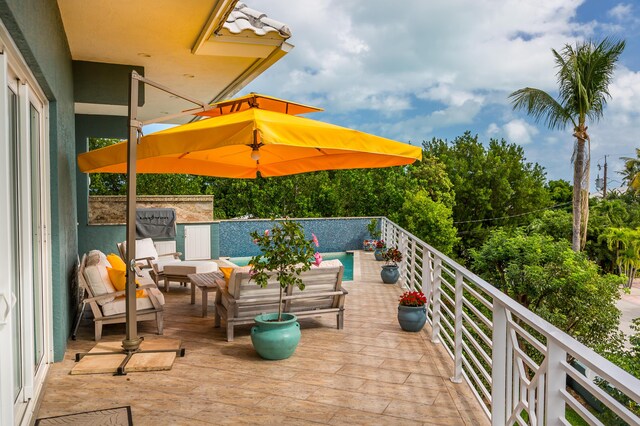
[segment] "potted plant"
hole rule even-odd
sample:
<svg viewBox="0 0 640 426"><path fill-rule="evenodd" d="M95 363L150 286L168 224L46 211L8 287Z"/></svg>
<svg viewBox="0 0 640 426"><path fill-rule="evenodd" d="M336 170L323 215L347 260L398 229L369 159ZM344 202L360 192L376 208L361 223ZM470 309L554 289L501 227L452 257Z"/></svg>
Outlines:
<svg viewBox="0 0 640 426"><path fill-rule="evenodd" d="M314 234L311 240L305 238L304 231L300 223L286 220L263 233L252 232L251 236L260 249L262 253L251 258L251 279L263 288L267 286L269 279L277 278L280 288L278 312L255 316L256 325L251 329L251 337L254 347L260 356L266 359L284 359L290 357L294 352L300 340L300 331L296 315L282 312L284 290L290 286L295 286L304 291L304 284L299 275L303 272L309 270L312 264L319 265L322 260L321 254L315 252L313 245L318 246L318 240Z"/></svg>
<svg viewBox="0 0 640 426"><path fill-rule="evenodd" d="M398 280L400 275L399 270L398 263L402 261L402 254L397 247L386 249L383 255L383 259L386 261L386 265L382 266L381 277L384 283L391 284L395 284Z"/></svg>
<svg viewBox="0 0 640 426"><path fill-rule="evenodd" d="M371 239L364 240L363 247L364 251L375 251L377 240L381 237L381 233L378 229L378 220L373 217L367 226L367 230L371 238Z"/></svg>
<svg viewBox="0 0 640 426"><path fill-rule="evenodd" d="M426 297L422 292L414 291L408 291L403 293L399 299L398 312L398 320L402 330L412 332L417 332L421 330L426 322L427 317L426 310Z"/></svg>
<svg viewBox="0 0 640 426"><path fill-rule="evenodd" d="M375 260L380 261L385 260L383 256L386 249L386 245L384 241L385 240L379 240L377 241L376 242L376 247L374 252Z"/></svg>

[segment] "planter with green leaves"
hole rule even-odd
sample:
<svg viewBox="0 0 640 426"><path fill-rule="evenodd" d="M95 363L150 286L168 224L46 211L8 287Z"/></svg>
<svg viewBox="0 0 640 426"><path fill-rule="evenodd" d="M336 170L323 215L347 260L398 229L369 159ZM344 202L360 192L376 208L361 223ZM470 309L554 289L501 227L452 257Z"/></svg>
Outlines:
<svg viewBox="0 0 640 426"><path fill-rule="evenodd" d="M427 320L426 305L426 297L422 292L412 291L408 291L403 293L399 300L398 311L398 321L403 331L416 332L421 331Z"/></svg>
<svg viewBox="0 0 640 426"><path fill-rule="evenodd" d="M290 286L294 286L304 291L304 283L300 277L301 273L310 269L312 264L319 265L322 260L320 253L315 253L314 246L318 247L318 240L314 234L310 240L305 238L304 231L301 225L296 222L285 220L263 233L252 232L251 236L260 249L262 253L250 259L251 277L260 287L266 287L270 279L276 278L280 287L278 313L258 315L255 319L257 325L252 328L251 335L253 346L261 357L272 360L285 359L292 355L300 340L300 330L295 315L282 312L284 292Z"/></svg>
<svg viewBox="0 0 640 426"><path fill-rule="evenodd" d="M386 261L386 265L382 266L381 277L384 283L391 284L395 284L398 280L400 276L399 268L398 263L402 261L402 253L395 247L386 250L383 255L383 259Z"/></svg>

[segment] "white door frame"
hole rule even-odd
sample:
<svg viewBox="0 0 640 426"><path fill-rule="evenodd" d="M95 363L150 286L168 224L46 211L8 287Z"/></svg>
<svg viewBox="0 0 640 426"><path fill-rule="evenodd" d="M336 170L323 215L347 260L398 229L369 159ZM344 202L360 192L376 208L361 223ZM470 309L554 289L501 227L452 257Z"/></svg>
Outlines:
<svg viewBox="0 0 640 426"><path fill-rule="evenodd" d="M23 388L18 400L14 402L13 387L13 374L7 374L14 369L11 313L6 311L7 301L13 301L10 279L0 280L0 371L0 425L29 424L42 389L49 365L53 360L51 276L50 207L48 116L48 103L43 93L2 23L0 23L0 235L11 235L13 224L11 218L13 208L18 210L19 233L16 237L20 252L15 252L6 238L0 242L0 269L11 276L16 266L20 269L21 309L23 368ZM19 198L17 207L12 205L12 178L9 163L12 159L9 145L8 106L8 88L11 84L18 97L18 165L17 172ZM43 355L40 366L35 365L34 354L33 255L37 251L39 255L40 270L38 275L42 281L42 316L44 320L43 339ZM32 156L30 116L32 104L37 111L39 120L37 124L38 152L40 170L34 174L38 179L39 192L38 196L40 221L37 228L33 229L32 192ZM33 235L34 231L38 236L34 248ZM8 320L5 324L1 324L6 315Z"/></svg>

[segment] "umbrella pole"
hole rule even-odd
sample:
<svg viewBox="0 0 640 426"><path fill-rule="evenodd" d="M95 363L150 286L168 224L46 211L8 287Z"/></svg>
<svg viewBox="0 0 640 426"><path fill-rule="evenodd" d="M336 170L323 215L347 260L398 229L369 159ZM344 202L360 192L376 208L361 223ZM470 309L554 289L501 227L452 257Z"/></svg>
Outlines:
<svg viewBox="0 0 640 426"><path fill-rule="evenodd" d="M139 85L146 83L165 91L169 91L162 86L141 77L136 71L132 71L130 80L128 116L129 128L127 162L127 194L126 225L126 262L127 266L125 295L126 335L122 343L122 353L125 357L118 367L115 375L126 375L126 367L133 355L147 353L162 353L175 352L177 356L185 357L185 350L180 343L178 349L163 349L141 350L140 346L144 338L137 335L137 310L135 277L136 239L136 200L137 186L136 165L138 136L144 123L138 120L138 101ZM88 353L76 353L75 359L77 363L86 356L113 355L115 352L90 352ZM205 110L209 107L202 103L200 109ZM186 115L185 112L178 115ZM180 96L184 99L190 99Z"/></svg>
<svg viewBox="0 0 640 426"><path fill-rule="evenodd" d="M136 256L136 194L137 190L136 159L138 136L141 124L137 120L139 83L137 71L132 71L129 89L128 122L129 127L127 163L127 180L126 237L127 257L126 262L127 266L125 295L126 305L126 337L122 342L123 349L128 352L133 352L139 349L141 341L137 334L137 312L134 265Z"/></svg>

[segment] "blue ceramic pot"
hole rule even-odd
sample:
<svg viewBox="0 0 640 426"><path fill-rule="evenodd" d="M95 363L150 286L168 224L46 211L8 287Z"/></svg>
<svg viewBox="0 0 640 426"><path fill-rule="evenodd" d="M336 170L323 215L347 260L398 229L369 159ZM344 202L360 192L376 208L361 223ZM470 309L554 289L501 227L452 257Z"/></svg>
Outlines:
<svg viewBox="0 0 640 426"><path fill-rule="evenodd" d="M426 310L426 306L420 306L419 307L398 305L398 321L403 331L416 332L421 330L426 322L427 317Z"/></svg>
<svg viewBox="0 0 640 426"><path fill-rule="evenodd" d="M295 315L284 313L282 315L282 321L277 321L278 314L276 313L258 315L255 318L256 326L252 327L251 332L251 339L254 347L261 357L270 360L279 360L289 358L295 351L301 337L300 326Z"/></svg>
<svg viewBox="0 0 640 426"><path fill-rule="evenodd" d="M378 261L382 261L383 259L383 253L382 249L376 249L374 252L375 259Z"/></svg>
<svg viewBox="0 0 640 426"><path fill-rule="evenodd" d="M386 265L382 267L381 276L384 283L391 284L395 284L398 280L400 275L399 271L399 267L394 265Z"/></svg>

